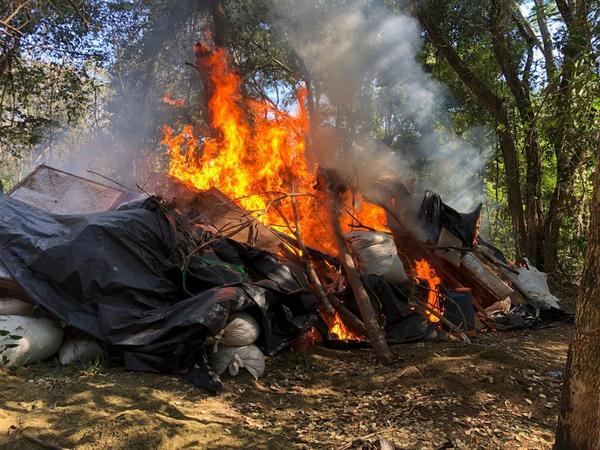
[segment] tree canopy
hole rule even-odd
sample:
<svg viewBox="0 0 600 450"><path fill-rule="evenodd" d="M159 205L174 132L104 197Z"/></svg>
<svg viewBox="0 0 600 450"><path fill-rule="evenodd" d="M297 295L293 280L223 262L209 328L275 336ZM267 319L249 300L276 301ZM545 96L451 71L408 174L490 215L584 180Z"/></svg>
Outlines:
<svg viewBox="0 0 600 450"><path fill-rule="evenodd" d="M173 1L169 0L21 0L0 2L0 179L8 186L41 161L81 168L100 168L126 182L141 182L152 173L164 171L166 155L160 144L163 124L194 123L201 135L207 116L202 83L193 67L193 44L200 40L217 41L229 50L248 96L268 99L284 109L293 107L295 88L304 83L310 88L309 107L313 124L334 127L346 148L360 148L366 137L388 148L411 167L422 187L443 186L444 170L460 172L460 167L445 167L454 159L462 165L461 181L485 201L484 233L510 254L526 256L548 270L576 274L580 271L587 229L600 109L599 59L600 4L581 0L490 1L459 0L341 0L304 2L256 0ZM346 13L345 25L327 22ZM456 197L468 195L456 186Z"/></svg>

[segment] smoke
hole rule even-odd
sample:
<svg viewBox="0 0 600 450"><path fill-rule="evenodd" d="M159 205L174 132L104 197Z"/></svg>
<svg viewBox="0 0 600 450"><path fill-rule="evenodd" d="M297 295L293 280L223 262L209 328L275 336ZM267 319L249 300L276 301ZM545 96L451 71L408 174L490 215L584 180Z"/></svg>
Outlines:
<svg viewBox="0 0 600 450"><path fill-rule="evenodd" d="M461 137L452 134L449 114L441 107L448 104L450 97L442 85L423 70L417 59L422 43L420 27L416 20L404 14L396 14L376 2L353 1L286 0L273 2L276 29L301 58L321 90L320 101L321 111L336 110L334 124L329 117L321 117L322 122L329 122L333 127L317 130L316 157L320 164L358 174L362 186L370 186L377 177L386 174L405 180L416 178L419 190L430 189L439 193L447 203L461 210L471 209L484 198L479 178L488 156L488 140L483 129L470 130ZM384 145L375 130L391 124L397 128L385 131L389 146ZM364 126L380 120L379 127ZM341 150L350 140L352 144L350 149Z"/></svg>

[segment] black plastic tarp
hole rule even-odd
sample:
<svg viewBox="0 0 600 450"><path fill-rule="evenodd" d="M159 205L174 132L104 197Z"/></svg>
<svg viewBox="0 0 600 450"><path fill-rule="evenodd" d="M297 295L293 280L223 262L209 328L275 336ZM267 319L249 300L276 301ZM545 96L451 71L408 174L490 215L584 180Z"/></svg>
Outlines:
<svg viewBox="0 0 600 450"><path fill-rule="evenodd" d="M119 210L85 215L52 215L0 194L0 259L9 270L11 275L26 291L33 301L61 320L105 343L111 355L121 359L126 367L133 370L168 372L183 372L203 362L203 348L206 338L219 332L226 323L230 312L244 310L254 315L263 327L258 344L267 355L274 355L310 327L317 319L316 301L312 295L274 255L204 232L194 233L192 227L182 226L185 220L154 197Z"/></svg>
<svg viewBox="0 0 600 450"><path fill-rule="evenodd" d="M419 213L419 217L422 227L427 233L429 242L437 243L442 227L444 227L453 234L461 239L465 247L471 247L476 236L477 223L481 212L482 204L479 204L471 213L460 213L444 203L441 198L437 193L430 191L426 191L422 201Z"/></svg>
<svg viewBox="0 0 600 450"><path fill-rule="evenodd" d="M551 326L558 323L573 323L574 315L558 308L547 305L544 301L531 299L524 303L517 306L506 313L495 313L490 316L496 327L501 330L507 330L533 328Z"/></svg>
<svg viewBox="0 0 600 450"><path fill-rule="evenodd" d="M375 304L376 310L382 312L385 317L385 323L384 328L386 340L391 344L398 344L420 340L432 333L436 327L427 320L424 315L415 312L409 308L407 292L399 286L388 282L383 276L372 274L362 274L361 278L373 303Z"/></svg>

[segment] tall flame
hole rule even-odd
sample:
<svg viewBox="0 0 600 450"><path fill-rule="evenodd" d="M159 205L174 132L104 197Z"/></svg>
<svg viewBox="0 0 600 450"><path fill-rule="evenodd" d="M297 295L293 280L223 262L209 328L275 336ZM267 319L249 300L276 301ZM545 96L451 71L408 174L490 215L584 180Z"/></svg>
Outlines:
<svg viewBox="0 0 600 450"><path fill-rule="evenodd" d="M429 289L427 300L427 306L432 310L441 315L441 312L439 294L439 287L441 283L441 280L436 273L427 260L423 259L415 261L415 275L418 279L426 282ZM427 311L426 315L429 321L433 323L437 323L441 320L433 314Z"/></svg>
<svg viewBox="0 0 600 450"><path fill-rule="evenodd" d="M180 133L165 125L162 143L167 146L170 158L168 174L173 177L200 190L216 187L246 210L253 212L258 220L269 226L281 227L283 222L280 212L292 223L293 211L289 197L274 206L273 199L291 192L309 194L297 197L299 221L307 244L331 251L331 236L328 231L327 216L322 210L323 204L322 194L315 191L314 186L316 179L314 172L310 170L306 154L306 137L310 130L308 116L305 106L306 90L303 86L297 90L297 114L279 110L271 102L245 99L241 93L242 82L238 75L229 68L227 53L221 47L209 52L203 47L196 47L203 66L208 69L206 75L211 88L208 104L211 120L210 124L216 135L200 139L196 138L193 125L185 125ZM380 207L361 201L361 207L355 212L361 223L377 229L387 229L385 213ZM290 232L283 227L282 232Z"/></svg>

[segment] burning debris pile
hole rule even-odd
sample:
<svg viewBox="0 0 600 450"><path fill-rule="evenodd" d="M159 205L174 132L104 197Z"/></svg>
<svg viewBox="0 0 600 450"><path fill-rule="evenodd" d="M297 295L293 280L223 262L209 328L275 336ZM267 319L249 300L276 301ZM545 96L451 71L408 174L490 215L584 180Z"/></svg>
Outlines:
<svg viewBox="0 0 600 450"><path fill-rule="evenodd" d="M212 51L198 43L196 54L209 96L211 127L200 140L194 127L186 124L180 133L166 126L163 141L170 155L169 186L154 197L117 190L42 167L0 200L0 263L6 268L0 288L0 354L6 364L22 364L48 358L57 351L64 363L103 355L132 370L180 373L194 384L216 392L221 388L217 373L237 374L242 367L258 378L265 370L265 358L290 347L300 350L319 343L332 346L372 346L381 362L391 362L389 345L424 339L469 340L482 330L528 327L566 317L548 289L545 276L524 260L514 264L479 236L480 207L467 215L453 210L435 192L417 193L406 183L383 177L377 180L377 191L362 192L351 177L337 170L312 167L307 146L310 129L305 103L306 92L300 89L296 114L277 110L270 102L243 99L240 78L229 68L226 53L220 49ZM62 189L66 179L84 186ZM38 183L40 177L58 179L62 182ZM36 339L35 327L48 335Z"/></svg>

